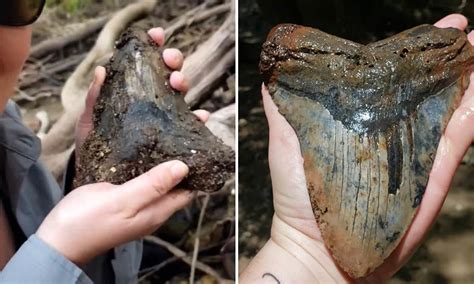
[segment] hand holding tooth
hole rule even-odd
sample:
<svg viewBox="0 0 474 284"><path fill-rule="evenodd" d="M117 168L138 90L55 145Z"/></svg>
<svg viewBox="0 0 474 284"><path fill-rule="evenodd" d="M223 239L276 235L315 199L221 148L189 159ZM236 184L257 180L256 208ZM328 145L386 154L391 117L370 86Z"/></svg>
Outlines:
<svg viewBox="0 0 474 284"><path fill-rule="evenodd" d="M270 90L262 88L263 100L270 131L269 146L269 162L272 179L275 214L273 220L271 238L240 278L243 283L249 283L271 272L280 282L303 281L338 282L351 281L349 277L367 276L358 281L383 282L392 276L412 255L438 214L448 191L451 179L465 152L474 139L473 123L474 83L466 87L474 62L474 31L466 36L454 29L438 31L431 39L447 43L424 48L424 33L437 30L431 27L420 28L411 34L364 47L341 39L332 39L333 43L329 44L330 36L324 34L316 44L305 46L321 32L294 26L281 27L283 36L274 36L275 41L289 44L272 53L273 44L264 44L261 65ZM423 80L428 71L405 77L395 72L394 77L400 84L392 86L393 92L381 107L393 106L393 110L382 113L387 117L400 114L396 110L410 105L389 101L404 94L415 96L407 101L421 107L416 113L406 112L407 116L416 120L411 126L417 131L411 138L418 140L409 142L408 125L403 118L396 125L396 135L385 137L379 132L384 123L371 125L372 115L367 115L350 104L363 101L370 92L351 92L351 72L340 72L340 66L350 66L349 70L370 70L359 73L365 75L376 72L382 62L371 62L370 52L391 47L393 52L386 58L398 64L417 64L417 60L426 60L405 70L409 72L439 64L431 79L439 80L446 76L445 88L441 88L439 98L428 91L423 98L423 83L427 89L436 85ZM466 19L459 15L450 15L434 25L440 27L452 27L463 31L467 25ZM404 92L393 87L402 86L412 78L418 78L417 89L409 86ZM404 50L403 46L411 36L420 36L420 41L411 39L413 44ZM384 84L383 76L367 80L372 84ZM373 251L372 256L379 254L378 259L358 253L369 249ZM306 38L298 43L298 37L289 36L295 31ZM368 104L376 103L378 99L368 95ZM357 133L377 129L357 139ZM394 223L401 222L403 229L393 230ZM332 83L346 88L324 88ZM376 155L372 155L382 146L386 147ZM436 137L431 137L427 130L434 131ZM349 247L355 247L355 251L343 251ZM344 189L331 194L330 189ZM334 45L339 52L330 52ZM339 268L336 262L346 270L348 274ZM425 156L423 150L434 154ZM403 204L405 211L397 212ZM275 28L273 36L280 31ZM353 218L338 218L349 215ZM304 58L305 62L294 62ZM359 165L350 168L351 163ZM397 157L403 158L394 163ZM370 112L376 114L376 108ZM377 171L384 164L381 172Z"/></svg>

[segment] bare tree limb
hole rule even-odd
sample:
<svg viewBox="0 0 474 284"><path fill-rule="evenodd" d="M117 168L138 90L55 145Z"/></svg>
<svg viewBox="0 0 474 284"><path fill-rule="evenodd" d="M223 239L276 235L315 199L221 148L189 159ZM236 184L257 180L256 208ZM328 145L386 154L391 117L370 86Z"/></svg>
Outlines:
<svg viewBox="0 0 474 284"><path fill-rule="evenodd" d="M199 82L207 76L210 70L203 67L203 63L207 66L216 66L221 59L235 46L235 13L233 5L231 7L231 12L223 24L207 41L200 45L194 53L185 60L182 71L188 79L191 86L197 86ZM197 96L193 96L192 100L196 102L200 100ZM189 103L188 99L185 96L185 100Z"/></svg>
<svg viewBox="0 0 474 284"><path fill-rule="evenodd" d="M165 30L165 37L167 40L179 30L183 28L192 24L200 22L205 20L213 16L227 12L231 9L231 3L225 3L209 9L204 10L209 4L207 0L206 2L187 12L182 16L180 17L168 27Z"/></svg>
<svg viewBox="0 0 474 284"><path fill-rule="evenodd" d="M30 57L38 58L44 55L53 51L59 50L70 44L78 41L82 39L95 32L104 26L105 23L109 20L109 16L104 16L99 18L91 20L91 21L73 33L62 37L53 38L48 40L43 41L36 45L32 47L30 53Z"/></svg>
<svg viewBox="0 0 474 284"><path fill-rule="evenodd" d="M33 94L28 94L24 91L23 91L18 88L15 89L15 96L12 98L17 102L18 102L23 100L33 102L31 101L36 101L42 98L49 97L50 97L54 95L59 95L61 88L59 87L50 86L45 88L45 87L37 89Z"/></svg>
<svg viewBox="0 0 474 284"><path fill-rule="evenodd" d="M185 99L187 103L191 106L195 106L204 100L210 95L212 90L216 87L222 78L235 63L235 48L231 48L213 67L210 71L206 70L208 71L204 77L194 86L189 91L186 95Z"/></svg>
<svg viewBox="0 0 474 284"><path fill-rule="evenodd" d="M40 111L36 113L35 116L40 122L40 128L37 133L37 135L41 140L44 135L45 135L46 131L49 126L49 120L48 113L45 111Z"/></svg>
<svg viewBox="0 0 474 284"><path fill-rule="evenodd" d="M236 108L235 104L231 104L211 114L206 124L212 133L221 139L227 145L235 149L235 124Z"/></svg>
<svg viewBox="0 0 474 284"><path fill-rule="evenodd" d="M60 61L59 63L51 64L39 72L36 72L35 76L28 77L20 82L19 87L23 89L27 88L41 80L49 77L57 73L59 73L69 69L77 65L83 60L86 55L84 54L80 54L71 56Z"/></svg>

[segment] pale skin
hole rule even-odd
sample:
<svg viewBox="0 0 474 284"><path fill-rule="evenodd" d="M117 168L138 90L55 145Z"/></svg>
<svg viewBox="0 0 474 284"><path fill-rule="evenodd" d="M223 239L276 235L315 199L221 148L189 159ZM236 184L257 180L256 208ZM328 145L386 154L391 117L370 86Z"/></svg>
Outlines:
<svg viewBox="0 0 474 284"><path fill-rule="evenodd" d="M434 164L422 202L412 223L398 247L385 262L366 278L355 281L347 276L335 263L325 246L312 211L307 189L299 143L295 132L278 110L266 88L262 86L263 103L269 126L269 163L272 180L273 192L274 213L270 239L241 274L239 279L241 283L313 283L340 283L349 282L372 283L383 283L393 276L411 257L434 222L448 193L451 181L458 166L468 148L474 140L474 75L470 74L471 83L465 93L460 106L454 113L440 142ZM452 27L464 30L467 25L466 17L453 13L434 24L438 27ZM474 45L474 31L468 35L469 42Z"/></svg>
<svg viewBox="0 0 474 284"><path fill-rule="evenodd" d="M173 189L188 173L188 167L180 161L170 161L158 165L146 173L122 185L115 185L107 183L100 183L83 186L75 189L57 204L43 222L36 233L39 238L70 260L79 265L85 264L96 256L116 246L141 237L154 231L170 217L173 213L187 205L195 195L186 189ZM13 94L19 74L28 55L31 35L31 26L15 28L0 26L0 36L2 43L0 47L0 100L0 113L4 111L7 101ZM85 108L76 125L76 148L81 146L92 127L91 117L94 105L106 75L104 67L97 67L85 103ZM170 83L173 88L183 93L188 90L188 84L183 74L179 71L183 63L183 54L178 49L164 49L163 54L164 63L173 71L170 77ZM0 271L14 253L11 230L2 207L0 205ZM163 45L165 40L163 28L153 28L148 32L151 38L159 45ZM194 113L201 121L206 121L209 115L207 111L199 110Z"/></svg>

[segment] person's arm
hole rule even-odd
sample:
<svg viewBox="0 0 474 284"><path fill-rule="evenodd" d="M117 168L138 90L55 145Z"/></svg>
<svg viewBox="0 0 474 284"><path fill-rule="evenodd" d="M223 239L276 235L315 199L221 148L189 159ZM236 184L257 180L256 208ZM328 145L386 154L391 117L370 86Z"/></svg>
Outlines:
<svg viewBox="0 0 474 284"><path fill-rule="evenodd" d="M339 269L334 264L330 255L322 242L315 242L314 239L284 222L275 214L273 218L271 237L240 276L239 279L242 283L344 283L349 281Z"/></svg>
<svg viewBox="0 0 474 284"><path fill-rule="evenodd" d="M35 235L32 235L20 248L10 260L5 267L0 273L0 283L85 283L93 283L81 269L58 252L45 243Z"/></svg>

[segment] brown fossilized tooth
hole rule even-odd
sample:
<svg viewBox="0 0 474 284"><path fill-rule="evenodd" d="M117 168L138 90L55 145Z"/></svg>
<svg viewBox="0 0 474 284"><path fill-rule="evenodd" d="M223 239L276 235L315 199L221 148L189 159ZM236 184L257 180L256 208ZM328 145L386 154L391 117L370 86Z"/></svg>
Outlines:
<svg viewBox="0 0 474 284"><path fill-rule="evenodd" d="M231 148L225 145L204 126L189 109L184 100L183 95L173 90L168 83L170 71L165 66L161 57L161 51L143 30L127 30L117 44L117 50L106 67L107 76L96 103L93 116L94 128L78 152L80 162L76 164L76 177L74 183L74 187L95 182L110 182L116 184L121 184L145 172L159 163L177 159L187 164L191 170L188 175L178 187L195 190L212 191L218 190L234 172L234 153Z"/></svg>
<svg viewBox="0 0 474 284"><path fill-rule="evenodd" d="M362 45L330 35L315 29L289 24L276 26L268 36L261 54L260 68L273 99L284 116L296 131L301 146L308 189L314 213L326 244L336 261L350 276L357 278L367 275L383 262L397 246L411 222L423 196L440 138L453 112L458 105L469 80L469 70L474 64L474 51L463 32L452 28L441 29L428 25L416 27L384 40L367 45Z"/></svg>

